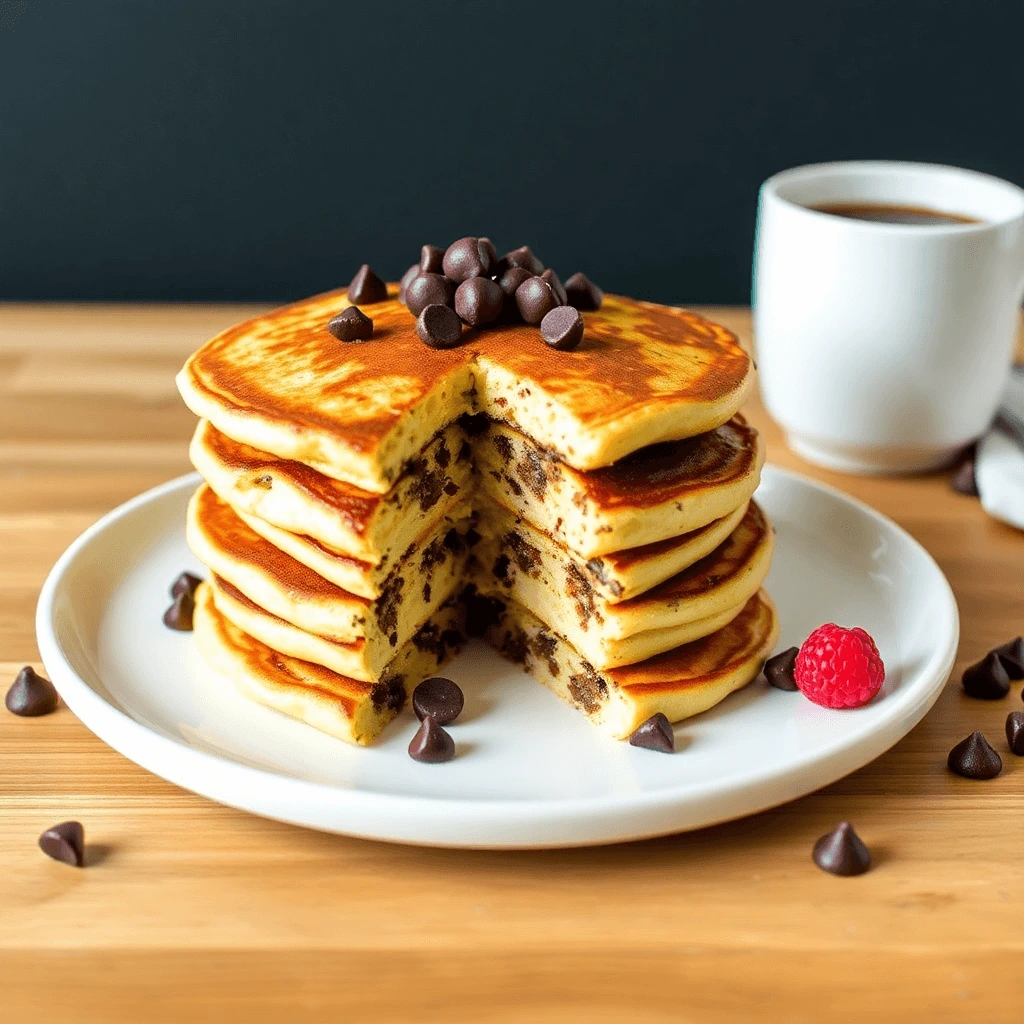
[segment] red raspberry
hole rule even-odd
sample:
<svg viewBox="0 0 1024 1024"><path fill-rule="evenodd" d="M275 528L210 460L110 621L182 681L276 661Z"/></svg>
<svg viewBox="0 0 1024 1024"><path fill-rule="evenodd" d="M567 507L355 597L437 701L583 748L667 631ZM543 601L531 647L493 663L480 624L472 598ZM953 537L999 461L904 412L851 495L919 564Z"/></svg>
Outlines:
<svg viewBox="0 0 1024 1024"><path fill-rule="evenodd" d="M827 622L813 631L801 647L796 657L794 675L798 688L813 702L829 708L846 709L864 706L876 696L883 683L885 670L874 641L868 633L859 627L848 629Z"/></svg>

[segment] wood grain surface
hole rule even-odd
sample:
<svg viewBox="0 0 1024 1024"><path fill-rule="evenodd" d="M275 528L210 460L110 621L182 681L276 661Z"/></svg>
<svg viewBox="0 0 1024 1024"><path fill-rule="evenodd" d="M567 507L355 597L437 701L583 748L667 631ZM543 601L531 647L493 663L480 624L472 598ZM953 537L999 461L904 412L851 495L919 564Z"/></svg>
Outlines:
<svg viewBox="0 0 1024 1024"><path fill-rule="evenodd" d="M686 835L592 850L524 853L456 852L395 846L320 834L249 816L179 790L128 762L92 736L66 709L37 720L0 713L0 1021L51 1019L79 1022L252 1021L794 1021L1018 1021L1024 1018L1024 760L1008 755L1002 727L1008 710L1022 707L1019 683L1004 702L978 703L961 695L958 673L996 643L1024 632L1024 536L987 518L976 501L950 492L947 474L901 479L867 479L822 472L795 459L755 400L748 413L767 435L770 460L836 485L897 520L934 555L952 583L963 618L957 669L933 712L893 750L856 774L810 797L748 819ZM32 614L43 576L69 542L100 515L136 493L189 469L185 448L194 420L177 398L172 376L187 354L213 332L253 312L251 307L9 306L0 308L0 682L37 660ZM812 842L842 819L850 819L873 851L877 867L858 879L822 874L809 860ZM975 728L983 730L1004 757L1003 775L989 782L968 782L944 770L948 748ZM80 871L49 860L35 846L41 830L68 817L85 822L90 864ZM712 309L712 315L749 337L748 312Z"/></svg>

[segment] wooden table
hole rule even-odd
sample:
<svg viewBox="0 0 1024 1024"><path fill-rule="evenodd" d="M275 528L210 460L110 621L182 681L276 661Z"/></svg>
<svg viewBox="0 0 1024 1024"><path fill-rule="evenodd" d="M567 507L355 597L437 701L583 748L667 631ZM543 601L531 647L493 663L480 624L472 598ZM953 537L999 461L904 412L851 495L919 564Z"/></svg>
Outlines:
<svg viewBox="0 0 1024 1024"><path fill-rule="evenodd" d="M1020 1020L1024 969L1024 762L1007 754L1002 723L1020 696L991 704L965 699L957 686L960 670L995 644L1024 631L1024 536L987 518L976 501L951 492L945 475L897 480L847 477L816 470L796 460L755 401L748 412L767 435L771 460L839 486L897 520L932 552L951 581L962 612L962 639L955 675L933 711L905 740L875 763L826 790L770 812L692 834L602 849L527 853L457 852L393 846L306 831L218 806L150 775L100 743L65 709L40 720L0 713L0 1021L36 1018L81 1022L417 1020L528 1021L840 1021L870 1014L877 1020ZM214 331L254 312L242 307L16 306L0 306L0 683L37 658L32 613L43 576L71 539L116 503L188 469L186 446L194 420L176 396L172 376L187 354ZM823 875L809 860L813 840L847 817L873 849L877 867L858 879ZM963 781L943 768L949 747L977 727L1003 752L1005 772L990 783ZM41 830L68 817L85 822L93 863L81 872L49 860L35 846ZM748 312L714 309L710 314L749 336Z"/></svg>

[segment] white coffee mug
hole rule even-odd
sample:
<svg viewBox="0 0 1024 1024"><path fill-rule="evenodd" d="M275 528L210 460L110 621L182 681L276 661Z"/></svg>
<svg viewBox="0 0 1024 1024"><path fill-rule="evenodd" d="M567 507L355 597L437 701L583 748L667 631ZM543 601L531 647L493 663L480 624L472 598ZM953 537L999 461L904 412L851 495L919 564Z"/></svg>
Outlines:
<svg viewBox="0 0 1024 1024"><path fill-rule="evenodd" d="M809 461L844 471L874 473L919 471L942 466L987 429L997 408L1012 358L1024 291L1024 189L978 172L928 164L857 161L804 166L770 177L761 187L754 269L754 321L761 389L769 412L785 428L790 446ZM808 208L833 202L914 206L977 218L978 223L911 225L852 219Z"/></svg>

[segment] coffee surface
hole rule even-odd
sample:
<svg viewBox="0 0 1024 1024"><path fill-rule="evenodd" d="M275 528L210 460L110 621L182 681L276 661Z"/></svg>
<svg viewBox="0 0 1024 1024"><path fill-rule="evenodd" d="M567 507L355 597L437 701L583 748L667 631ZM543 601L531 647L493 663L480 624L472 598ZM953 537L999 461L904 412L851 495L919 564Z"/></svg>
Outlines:
<svg viewBox="0 0 1024 1024"><path fill-rule="evenodd" d="M810 209L850 219L905 225L940 225L973 224L981 222L978 218L919 206L852 202L839 202L809 205Z"/></svg>

